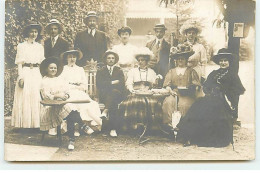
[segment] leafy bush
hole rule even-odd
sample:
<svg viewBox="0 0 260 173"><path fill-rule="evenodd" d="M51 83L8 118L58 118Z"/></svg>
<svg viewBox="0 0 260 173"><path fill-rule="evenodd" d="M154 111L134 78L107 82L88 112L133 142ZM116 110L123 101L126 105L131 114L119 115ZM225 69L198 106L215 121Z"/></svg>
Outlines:
<svg viewBox="0 0 260 173"><path fill-rule="evenodd" d="M24 40L22 33L25 26L27 26L30 21L36 21L44 27L47 25L50 19L55 18L61 22L63 26L63 31L61 35L72 45L77 32L86 28L83 21L88 11L96 11L99 16L99 28L106 32L113 44L117 38L117 29L123 26L124 21L125 5L127 0L6 0L5 23L5 88L5 115L10 114L12 106L13 97L15 82L17 78L17 69L14 64L16 53L17 45ZM43 29L42 36L43 34L43 41L47 35Z"/></svg>

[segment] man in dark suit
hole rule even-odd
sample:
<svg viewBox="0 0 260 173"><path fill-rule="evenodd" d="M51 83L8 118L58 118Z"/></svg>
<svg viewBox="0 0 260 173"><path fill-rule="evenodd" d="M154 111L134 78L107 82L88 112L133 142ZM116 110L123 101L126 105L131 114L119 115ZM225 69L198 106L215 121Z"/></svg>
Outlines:
<svg viewBox="0 0 260 173"><path fill-rule="evenodd" d="M62 32L62 27L58 20L56 19L51 19L49 24L46 27L46 32L51 36L45 40L44 43L44 48L45 58L56 57L60 57L60 55L68 50L70 45L67 41L60 37L60 33Z"/></svg>
<svg viewBox="0 0 260 173"><path fill-rule="evenodd" d="M97 71L96 80L96 85L98 90L99 100L100 102L105 104L105 109L102 114L105 118L108 112L109 118L109 119L110 136L115 137L117 136L116 130L118 130L120 123L120 119L118 109L118 104L124 99L125 87L125 81L124 74L120 67L114 65L118 62L119 58L118 54L112 51L108 50L103 56L104 62L106 65L104 67Z"/></svg>
<svg viewBox="0 0 260 173"><path fill-rule="evenodd" d="M76 36L74 45L75 49L79 49L81 50L83 54L83 58L77 61L77 65L82 66L84 66L88 63L86 62L92 59L97 62L101 67L102 65L102 56L106 51L108 47L108 38L104 32L100 31L96 28L97 24L97 20L98 18L95 11L91 11L87 13L87 16L84 21L87 27L87 29L78 33L77 34Z"/></svg>
<svg viewBox="0 0 260 173"><path fill-rule="evenodd" d="M156 25L155 25L154 29L156 37L155 39L147 43L146 47L147 47L153 52L154 56L150 61L148 65L151 68L158 74L162 75L164 78L169 69L169 60L170 48L170 44L163 38L165 34L165 30L167 30L167 29L164 24L158 24Z"/></svg>

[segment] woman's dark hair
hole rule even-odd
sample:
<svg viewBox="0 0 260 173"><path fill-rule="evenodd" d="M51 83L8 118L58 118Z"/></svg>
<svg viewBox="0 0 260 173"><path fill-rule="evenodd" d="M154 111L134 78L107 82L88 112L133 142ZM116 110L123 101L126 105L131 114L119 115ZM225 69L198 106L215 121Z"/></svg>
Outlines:
<svg viewBox="0 0 260 173"><path fill-rule="evenodd" d="M123 27L117 30L119 31L117 32L120 37L121 35L121 33L126 32L130 33L128 34L131 35L132 31L132 29L130 27L126 26L127 27Z"/></svg>
<svg viewBox="0 0 260 173"><path fill-rule="evenodd" d="M23 32L23 36L26 38L29 38L29 33L30 33L32 29L36 29L38 32L38 33L37 37L35 41L37 41L37 42L42 39L41 30L42 32L42 27L39 25L34 25L36 26L32 25L30 25L26 27Z"/></svg>

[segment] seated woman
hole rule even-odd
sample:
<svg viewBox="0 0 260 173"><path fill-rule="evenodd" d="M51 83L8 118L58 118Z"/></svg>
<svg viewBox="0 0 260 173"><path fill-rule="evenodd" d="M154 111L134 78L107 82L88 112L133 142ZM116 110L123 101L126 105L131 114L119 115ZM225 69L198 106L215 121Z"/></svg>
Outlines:
<svg viewBox="0 0 260 173"><path fill-rule="evenodd" d="M120 67L114 65L118 62L119 58L118 54L110 50L107 50L103 56L103 60L105 65L101 70L97 71L96 80L96 85L98 90L99 100L100 102L105 104L105 109L102 114L106 116L107 112L109 116L109 119L110 136L114 137L118 136L116 130L118 130L120 122L118 110L118 105L124 98L125 85L125 81L124 74Z"/></svg>
<svg viewBox="0 0 260 173"><path fill-rule="evenodd" d="M146 101L144 97L136 95L138 93L148 93L153 86L156 82L158 78L155 72L151 69L147 67L149 61L151 56L153 56L152 52L147 48L141 48L135 56L138 62L139 66L140 67L132 69L128 72L127 77L126 86L128 90L131 94L121 103L119 108L121 113L125 117L126 121L128 127L132 129L137 129L138 125L142 125L140 127L145 123L146 119ZM156 115L152 117L161 117L161 106L159 102L155 99L150 97L145 97L147 98L148 108L151 115Z"/></svg>
<svg viewBox="0 0 260 173"><path fill-rule="evenodd" d="M191 49L190 46L180 44L176 49L173 54L172 57L176 60L177 66L176 68L170 70L167 74L163 85L171 94L170 96L166 97L163 103L162 110L163 108L163 124L169 127L171 127L173 113L176 111L176 103L178 107L178 109L183 117L185 115L187 111L196 99L196 90L199 85L200 87L200 82L199 77L195 70L191 68L187 67L188 58L194 53ZM178 104L176 101L176 96L178 99Z"/></svg>
<svg viewBox="0 0 260 173"><path fill-rule="evenodd" d="M90 127L94 130L100 131L102 125L101 112L99 108L99 106L97 102L92 100L86 92L87 90L87 80L83 67L80 67L76 65L77 58L80 59L82 58L82 54L81 51L77 50L70 49L70 50L65 52L61 54L61 58L62 58L65 65L60 77L64 80L69 87L68 91L70 95L70 97L76 100L79 99L89 99L91 103L81 104L75 104L75 105L74 109L79 111L81 117L83 121L86 121L90 123Z"/></svg>
<svg viewBox="0 0 260 173"><path fill-rule="evenodd" d="M179 129L179 139L182 139L185 145L189 145L192 144L204 147L224 147L232 143L233 145L233 126L232 121L234 113L238 103L238 99L239 95L243 94L245 90L243 86L237 73L232 70L234 57L227 49L224 48L219 50L217 55L213 56L212 60L221 67L220 68L211 72L208 76L203 86L204 93L207 94L202 98L198 99L191 107L184 118L180 122L177 126Z"/></svg>
<svg viewBox="0 0 260 173"><path fill-rule="evenodd" d="M64 105L50 106L42 106L40 113L40 130L45 131L56 127L61 124L63 120L67 120L68 128L69 143L68 147L69 151L74 149L74 140L75 142L74 131L75 131L74 124L78 123L81 129L88 133L89 127L84 124L78 112L73 110L73 104L68 103ZM66 91L66 88L63 81L58 77L62 71L62 67L58 62L57 58L48 58L43 61L40 66L40 71L43 77L41 88L41 93L42 99L47 100L63 100L63 101L67 100L70 96Z"/></svg>

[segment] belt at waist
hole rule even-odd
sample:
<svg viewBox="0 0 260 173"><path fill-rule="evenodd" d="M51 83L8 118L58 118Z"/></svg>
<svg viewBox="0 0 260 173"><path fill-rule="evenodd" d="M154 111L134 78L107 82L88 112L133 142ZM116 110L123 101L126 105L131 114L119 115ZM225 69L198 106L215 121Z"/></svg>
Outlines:
<svg viewBox="0 0 260 173"><path fill-rule="evenodd" d="M38 63L34 64L30 63L25 63L21 66L26 67L32 67L30 68L35 67L39 67L39 64Z"/></svg>

